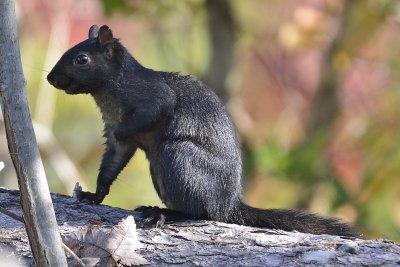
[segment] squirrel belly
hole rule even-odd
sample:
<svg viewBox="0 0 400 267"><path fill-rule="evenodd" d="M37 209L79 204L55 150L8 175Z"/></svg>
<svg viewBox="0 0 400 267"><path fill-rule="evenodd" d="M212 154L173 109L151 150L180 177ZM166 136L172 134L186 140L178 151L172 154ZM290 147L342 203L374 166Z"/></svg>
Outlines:
<svg viewBox="0 0 400 267"><path fill-rule="evenodd" d="M78 196L82 200L100 204L109 192L110 186L135 153L138 147L144 151L149 161L152 180L159 197L168 208L193 219L206 219L252 226L296 231L318 234L330 234L348 236L356 235L351 228L335 219L327 218L299 211L287 210L264 210L250 207L242 202L241 182L242 164L240 146L234 125L227 111L214 92L202 83L190 76L184 76L177 73L155 71L144 67L138 63L112 34L111 30L105 25L99 28L94 25L89 29L89 38L64 53L47 77L50 84L70 94L88 93L92 95L100 109L105 126L104 133L106 140L105 149L101 163L95 193L83 192Z"/></svg>

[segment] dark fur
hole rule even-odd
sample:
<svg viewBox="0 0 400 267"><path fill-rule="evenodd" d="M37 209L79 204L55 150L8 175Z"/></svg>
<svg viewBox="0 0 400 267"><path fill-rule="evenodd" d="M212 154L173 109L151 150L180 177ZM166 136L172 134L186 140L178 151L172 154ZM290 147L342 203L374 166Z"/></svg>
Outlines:
<svg viewBox="0 0 400 267"><path fill-rule="evenodd" d="M82 192L81 198L99 204L108 193L110 186L138 148L143 149L150 162L151 176L158 195L168 208L194 219L206 219L262 227L322 234L353 236L351 228L335 219L325 218L299 211L285 210L263 210L250 207L242 203L241 186L242 167L240 147L234 126L224 106L213 92L202 83L190 76L184 76L174 73L156 71L142 67L113 36L107 25L99 29L95 27L91 27L89 38L67 51L48 75L48 81L54 86L70 94L88 93L93 96L102 113L105 126L106 147L100 167L96 193ZM77 64L77 55L85 54L89 60L87 64Z"/></svg>

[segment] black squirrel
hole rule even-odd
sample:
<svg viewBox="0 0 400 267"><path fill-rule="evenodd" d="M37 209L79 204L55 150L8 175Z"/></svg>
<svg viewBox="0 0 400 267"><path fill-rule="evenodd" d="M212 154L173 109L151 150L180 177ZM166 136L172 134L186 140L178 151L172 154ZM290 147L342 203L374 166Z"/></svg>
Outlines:
<svg viewBox="0 0 400 267"><path fill-rule="evenodd" d="M155 71L144 67L134 59L106 25L99 28L95 24L90 28L88 39L76 45L65 53L47 76L49 83L69 94L89 93L93 96L102 113L105 126L104 133L106 144L98 176L96 193L80 192L78 199L100 204L109 192L110 186L138 148L144 151L149 161L152 180L158 195L169 210L180 213L191 219L205 219L251 226L319 234L329 234L345 236L352 236L356 235L350 226L332 218L327 218L297 210L259 209L248 206L242 201L241 184L242 165L240 146L234 125L224 106L213 91L191 76L183 76L178 73Z"/></svg>

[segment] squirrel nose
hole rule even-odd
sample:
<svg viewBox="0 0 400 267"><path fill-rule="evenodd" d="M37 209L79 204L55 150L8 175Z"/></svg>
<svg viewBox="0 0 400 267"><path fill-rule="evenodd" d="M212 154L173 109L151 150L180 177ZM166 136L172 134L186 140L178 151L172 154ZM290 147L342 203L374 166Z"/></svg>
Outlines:
<svg viewBox="0 0 400 267"><path fill-rule="evenodd" d="M51 72L47 75L47 79L50 84L54 86L55 82L55 79L54 74L55 73Z"/></svg>

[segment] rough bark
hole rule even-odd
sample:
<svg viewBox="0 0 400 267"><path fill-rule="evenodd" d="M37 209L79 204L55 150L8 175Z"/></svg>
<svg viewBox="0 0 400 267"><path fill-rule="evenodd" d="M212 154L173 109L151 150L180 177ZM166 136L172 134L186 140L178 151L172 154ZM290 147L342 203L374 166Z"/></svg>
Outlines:
<svg viewBox="0 0 400 267"><path fill-rule="evenodd" d="M153 266L298 266L395 266L400 264L400 246L391 241L383 240L365 240L357 239L351 240L335 236L323 235L319 236L307 234L264 229L207 221L186 221L167 225L162 228L138 229L139 240L144 246L137 252L142 256ZM133 215L136 221L140 221L140 213L101 205L95 205L79 203L73 198L60 195L52 195L61 234L64 238L79 230L85 225L97 225L105 229L110 227L129 215ZM0 253L16 254L20 263L27 266L34 266L25 231L22 224L7 216L0 213ZM0 188L0 202L2 207L18 214L22 213L19 203L19 192Z"/></svg>
<svg viewBox="0 0 400 267"><path fill-rule="evenodd" d="M14 1L10 0L0 1L0 96L10 154L16 171L21 192L21 202L24 211L23 215L30 242L37 266L66 266L66 261L57 227L55 216L42 163L37 146L27 102L24 76L23 74L19 50L19 46L14 6Z"/></svg>

